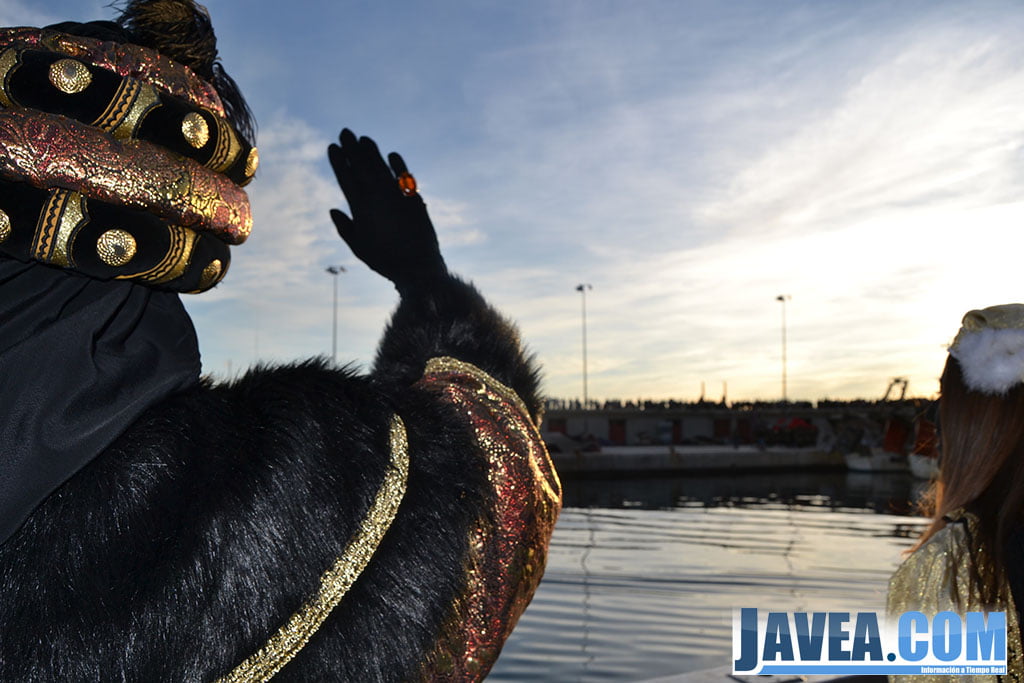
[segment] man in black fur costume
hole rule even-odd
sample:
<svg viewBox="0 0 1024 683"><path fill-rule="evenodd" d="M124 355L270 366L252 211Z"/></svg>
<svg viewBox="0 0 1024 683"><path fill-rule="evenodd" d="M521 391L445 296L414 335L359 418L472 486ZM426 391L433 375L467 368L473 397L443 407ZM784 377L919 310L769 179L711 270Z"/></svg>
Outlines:
<svg viewBox="0 0 1024 683"><path fill-rule="evenodd" d="M538 583L560 501L559 484L536 429L540 407L537 367L523 353L515 330L468 284L448 274L423 202L400 156L384 161L373 142L344 130L328 155L352 213L331 212L340 235L367 265L394 283L402 298L381 343L372 373L362 376L315 361L255 371L225 386L202 380L195 334L177 293L208 290L223 277L230 259L228 245L243 242L252 223L244 190L258 164L249 109L216 59L216 44L205 10L190 0L132 0L117 21L0 30L0 371L5 405L0 413L0 681L242 681L275 679L309 681L477 680L485 676Z"/></svg>

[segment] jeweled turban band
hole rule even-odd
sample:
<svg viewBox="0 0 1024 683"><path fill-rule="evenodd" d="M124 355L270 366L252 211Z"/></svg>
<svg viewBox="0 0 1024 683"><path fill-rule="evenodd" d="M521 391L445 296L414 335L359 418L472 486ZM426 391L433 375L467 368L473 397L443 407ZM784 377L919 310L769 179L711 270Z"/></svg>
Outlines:
<svg viewBox="0 0 1024 683"><path fill-rule="evenodd" d="M149 213L88 198L77 192L60 189L37 189L26 184L0 180L0 251L23 261L31 260L72 269L98 279L126 279L150 286L186 292L199 292L210 288L222 279L230 263L229 246L215 237L181 226L167 224Z"/></svg>
<svg viewBox="0 0 1024 683"><path fill-rule="evenodd" d="M196 162L144 141L120 141L99 129L63 117L25 109L0 110L0 176L10 180L26 182L38 188L61 188L79 192L87 197L146 210L170 222L213 234L228 244L241 244L251 232L252 221L248 199L244 191L223 175L204 168Z"/></svg>
<svg viewBox="0 0 1024 683"><path fill-rule="evenodd" d="M22 107L64 116L105 130L120 140L139 139L163 146L178 154L191 158L208 168L226 175L239 185L246 185L255 173L257 157L252 146L236 133L225 118L208 109L197 107L185 100L162 92L153 85L130 77L122 77L111 72L56 53L14 48L0 49L0 104L7 108Z"/></svg>
<svg viewBox="0 0 1024 683"><path fill-rule="evenodd" d="M220 116L224 115L224 107L214 88L196 75L189 69L151 49L136 45L107 42L84 37L68 35L54 30L28 27L0 28L0 48L15 48L44 50L72 57L118 74L151 84L161 90L177 97L187 100L198 107L211 109Z"/></svg>
<svg viewBox="0 0 1024 683"><path fill-rule="evenodd" d="M116 44L32 28L0 29L0 105L0 172L0 196L0 251L21 260L32 259L102 278L123 278L178 291L201 291L221 280L229 262L227 244L239 244L247 238L252 224L248 198L241 186L251 179L258 163L257 151L223 118L224 108L214 89L187 68L144 47Z"/></svg>

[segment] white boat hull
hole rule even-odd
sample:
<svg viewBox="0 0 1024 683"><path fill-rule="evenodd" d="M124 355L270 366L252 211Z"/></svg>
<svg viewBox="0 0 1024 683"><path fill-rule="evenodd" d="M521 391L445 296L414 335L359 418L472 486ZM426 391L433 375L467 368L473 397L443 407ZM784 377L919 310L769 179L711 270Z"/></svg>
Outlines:
<svg viewBox="0 0 1024 683"><path fill-rule="evenodd" d="M908 455L909 464L912 475L916 478L926 480L930 480L937 476L938 472L938 458L915 454Z"/></svg>
<svg viewBox="0 0 1024 683"><path fill-rule="evenodd" d="M844 457L847 467L850 471L873 472L905 472L909 470L908 460L906 456L877 449L872 449L871 455L865 455L858 453L846 453Z"/></svg>

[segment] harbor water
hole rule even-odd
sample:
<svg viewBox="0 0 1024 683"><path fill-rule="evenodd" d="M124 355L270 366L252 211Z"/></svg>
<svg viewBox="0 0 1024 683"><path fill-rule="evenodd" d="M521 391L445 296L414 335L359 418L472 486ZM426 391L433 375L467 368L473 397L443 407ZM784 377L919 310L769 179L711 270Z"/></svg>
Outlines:
<svg viewBox="0 0 1024 683"><path fill-rule="evenodd" d="M887 580L925 523L911 508L924 486L907 475L834 472L806 472L674 478L564 481L566 504L555 532L545 578L488 680L501 681L637 681L718 667L730 664L732 609L742 607L782 610L851 611L883 608Z"/></svg>

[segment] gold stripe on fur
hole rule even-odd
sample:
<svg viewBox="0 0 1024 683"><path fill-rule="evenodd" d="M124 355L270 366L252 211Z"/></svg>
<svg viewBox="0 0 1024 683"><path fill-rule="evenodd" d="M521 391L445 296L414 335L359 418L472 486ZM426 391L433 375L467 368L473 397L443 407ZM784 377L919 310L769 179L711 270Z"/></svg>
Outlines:
<svg viewBox="0 0 1024 683"><path fill-rule="evenodd" d="M316 595L301 607L267 642L263 647L216 683L266 682L297 655L337 606L368 564L394 519L406 489L409 463L407 434L402 420L396 415L392 419L390 426L390 441L391 459L385 473L384 479L365 518L342 554L322 576L320 588Z"/></svg>

